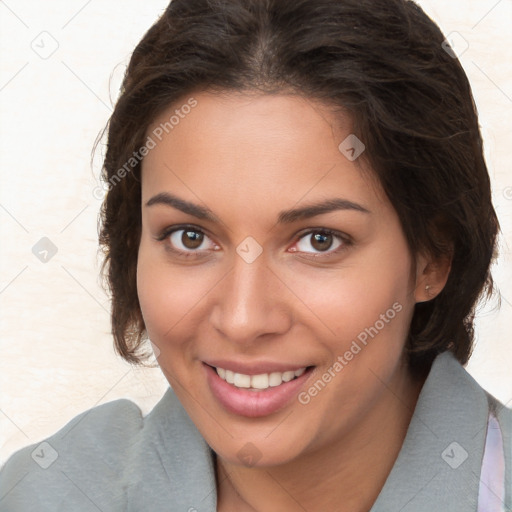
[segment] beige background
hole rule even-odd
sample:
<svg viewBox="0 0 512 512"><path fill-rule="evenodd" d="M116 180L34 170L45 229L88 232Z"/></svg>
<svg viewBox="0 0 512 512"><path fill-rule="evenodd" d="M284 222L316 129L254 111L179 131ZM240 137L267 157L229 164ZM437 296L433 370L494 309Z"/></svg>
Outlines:
<svg viewBox="0 0 512 512"><path fill-rule="evenodd" d="M9 0L0 3L0 28L2 51L0 77L1 182L0 203L1 240L0 264L1 350L0 365L0 464L16 449L39 441L58 430L77 414L98 404L126 396L140 405L144 413L150 410L168 386L159 369L135 370L114 355L109 329L109 303L99 284L97 250L97 217L100 201L93 193L98 184L100 154L91 166L90 155L94 140L108 119L126 62L136 43L168 4L165 0L88 0L45 0ZM512 3L508 0L427 0L419 2L448 35L458 51L467 48L460 58L470 78L481 117L487 160L493 182L495 204L502 224L502 253L494 274L503 295L501 311L489 306L480 311L477 326L478 343L467 370L486 388L504 402L512 404L512 357L510 333L512 328L512 153L511 149L512 117ZM46 263L38 261L31 249L42 237L48 237L59 251Z"/></svg>

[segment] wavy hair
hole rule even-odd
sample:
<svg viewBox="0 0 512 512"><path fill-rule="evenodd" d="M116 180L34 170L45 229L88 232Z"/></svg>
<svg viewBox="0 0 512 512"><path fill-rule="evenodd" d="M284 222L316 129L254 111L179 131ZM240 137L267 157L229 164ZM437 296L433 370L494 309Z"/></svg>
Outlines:
<svg viewBox="0 0 512 512"><path fill-rule="evenodd" d="M335 106L351 116L353 132L367 145L363 158L382 186L399 217L411 251L452 257L451 271L444 290L433 300L416 305L406 344L410 367L427 368L438 353L448 350L464 365L471 354L474 335L473 323L477 299L492 292L493 284L489 269L496 254L496 241L499 225L491 200L490 181L484 158L476 108L468 80L459 60L446 47L441 30L412 0L173 0L135 48L125 75L120 96L106 128L108 136L102 176L109 188L101 208L99 242L104 255L102 272L112 297L111 322L116 352L132 364L143 364L150 354L141 352L145 341L145 328L137 296L136 270L141 228L140 161L114 183L115 177L144 142L148 126L164 110L196 91L257 91L268 94L291 92Z"/></svg>

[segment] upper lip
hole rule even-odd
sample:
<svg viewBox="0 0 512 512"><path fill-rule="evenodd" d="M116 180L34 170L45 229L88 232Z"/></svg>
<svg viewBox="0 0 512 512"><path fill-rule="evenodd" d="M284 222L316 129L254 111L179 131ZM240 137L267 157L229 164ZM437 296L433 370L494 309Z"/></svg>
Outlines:
<svg viewBox="0 0 512 512"><path fill-rule="evenodd" d="M232 371L236 373L247 375L256 375L277 372L294 371L302 368L306 368L311 365L304 364L284 363L280 362L260 361L247 362L237 361L222 360L208 360L203 362L208 365L217 368L221 368Z"/></svg>

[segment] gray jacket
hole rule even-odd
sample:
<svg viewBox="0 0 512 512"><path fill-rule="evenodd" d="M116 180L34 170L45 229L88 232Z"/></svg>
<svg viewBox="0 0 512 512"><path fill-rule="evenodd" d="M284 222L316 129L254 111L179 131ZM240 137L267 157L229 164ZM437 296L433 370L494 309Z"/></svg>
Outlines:
<svg viewBox="0 0 512 512"><path fill-rule="evenodd" d="M213 454L170 388L150 413L143 417L138 406L129 400L121 399L95 407L77 416L59 431L42 442L23 448L11 456L0 471L0 512L7 512L89 512L93 511L216 512L216 490ZM512 510L512 412L483 390L450 353L445 352L436 358L421 393L401 451L383 488L370 512L508 512ZM487 461L487 474L482 473L484 453ZM497 418L491 433L489 419ZM484 493L492 501L483 505Z"/></svg>

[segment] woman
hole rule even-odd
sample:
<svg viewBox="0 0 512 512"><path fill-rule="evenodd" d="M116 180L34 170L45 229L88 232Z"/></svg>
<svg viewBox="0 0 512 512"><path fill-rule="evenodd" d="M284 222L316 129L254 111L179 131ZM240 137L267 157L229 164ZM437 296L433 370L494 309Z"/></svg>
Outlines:
<svg viewBox="0 0 512 512"><path fill-rule="evenodd" d="M171 388L147 417L129 400L119 400L86 411L44 442L18 451L2 469L1 510L65 510L312 511L498 511L512 508L512 412L487 393L463 370L472 348L474 307L480 296L493 290L489 267L494 258L498 228L475 110L467 78L438 28L413 2L401 0L175 0L135 49L109 127L104 177L109 189L103 205L100 242L105 251L105 268L112 294L112 326L117 352L135 365L150 356L141 349L148 337Z"/></svg>

